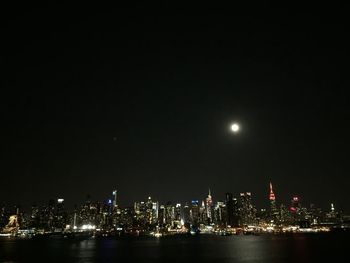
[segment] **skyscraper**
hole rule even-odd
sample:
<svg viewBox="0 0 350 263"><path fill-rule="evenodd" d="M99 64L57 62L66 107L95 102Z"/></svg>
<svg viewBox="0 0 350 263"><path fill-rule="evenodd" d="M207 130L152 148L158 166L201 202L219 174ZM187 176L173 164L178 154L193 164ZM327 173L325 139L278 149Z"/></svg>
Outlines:
<svg viewBox="0 0 350 263"><path fill-rule="evenodd" d="M114 190L112 194L113 194L113 207L117 207L117 190Z"/></svg>
<svg viewBox="0 0 350 263"><path fill-rule="evenodd" d="M226 211L226 224L227 226L236 227L240 225L240 209L239 204L237 198L234 198L232 193L226 193L225 197Z"/></svg>
<svg viewBox="0 0 350 263"><path fill-rule="evenodd" d="M225 198L226 196L225 200L227 212L227 225L232 226L234 226L234 209L233 194L231 193L226 193Z"/></svg>
<svg viewBox="0 0 350 263"><path fill-rule="evenodd" d="M214 216L213 218L214 222L216 225L225 226L227 221L227 211L225 202L219 201L218 201L214 209Z"/></svg>
<svg viewBox="0 0 350 263"><path fill-rule="evenodd" d="M291 201L290 212L292 212L294 214L298 214L300 212L301 206L300 201L298 196L293 196L292 200Z"/></svg>
<svg viewBox="0 0 350 263"><path fill-rule="evenodd" d="M241 203L240 212L240 220L241 220L240 224L243 225L250 225L255 223L255 209L253 205L252 206L251 195L252 197L251 192L240 193L240 205Z"/></svg>
<svg viewBox="0 0 350 263"><path fill-rule="evenodd" d="M184 222L186 225L190 224L191 220L191 211L190 207L187 203L184 205L183 212L183 218Z"/></svg>
<svg viewBox="0 0 350 263"><path fill-rule="evenodd" d="M191 223L192 225L197 226L199 222L200 211L199 210L199 201L197 200L192 200L191 205L190 213Z"/></svg>
<svg viewBox="0 0 350 263"><path fill-rule="evenodd" d="M270 210L270 221L274 223L276 223L278 219L278 211L276 205L276 199L275 195L273 191L273 187L271 181L270 183L269 192Z"/></svg>
<svg viewBox="0 0 350 263"><path fill-rule="evenodd" d="M207 198L206 199L205 207L206 209L206 218L208 223L212 223L213 219L213 210L212 212L213 207L213 203L210 189L209 189Z"/></svg>
<svg viewBox="0 0 350 263"><path fill-rule="evenodd" d="M270 202L274 202L275 200L275 195L273 191L272 183L270 181L270 189L269 198Z"/></svg>
<svg viewBox="0 0 350 263"><path fill-rule="evenodd" d="M55 223L55 227L58 228L64 228L66 224L67 215L65 209L64 203L64 199L61 198L57 200L56 208Z"/></svg>

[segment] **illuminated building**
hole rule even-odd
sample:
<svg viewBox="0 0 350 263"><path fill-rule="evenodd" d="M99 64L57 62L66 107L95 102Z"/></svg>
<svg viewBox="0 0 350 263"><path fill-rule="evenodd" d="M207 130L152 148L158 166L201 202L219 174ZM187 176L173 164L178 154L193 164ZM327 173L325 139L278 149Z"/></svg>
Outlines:
<svg viewBox="0 0 350 263"><path fill-rule="evenodd" d="M191 223L192 225L197 226L199 222L200 213L199 212L199 201L197 200L192 200L191 205L190 213Z"/></svg>
<svg viewBox="0 0 350 263"><path fill-rule="evenodd" d="M255 224L255 209L252 204L251 198L251 194L250 192L240 193L240 225L251 225Z"/></svg>
<svg viewBox="0 0 350 263"><path fill-rule="evenodd" d="M226 193L225 198L226 207L227 215L227 219L226 221L228 226L234 226L234 209L233 194L231 193Z"/></svg>
<svg viewBox="0 0 350 263"><path fill-rule="evenodd" d="M117 190L115 190L112 192L113 198L113 207L117 207Z"/></svg>
<svg viewBox="0 0 350 263"><path fill-rule="evenodd" d="M225 199L227 214L227 226L231 226L231 227L235 226L239 226L240 213L240 209L239 204L237 198L234 198L232 194L233 193L226 193L226 201Z"/></svg>
<svg viewBox="0 0 350 263"><path fill-rule="evenodd" d="M239 207L239 203L237 198L233 198L233 226L238 226L240 221L240 217L239 212L240 214Z"/></svg>
<svg viewBox="0 0 350 263"><path fill-rule="evenodd" d="M299 224L299 222L303 220L303 210L301 206L300 199L298 196L293 196L289 210L291 215L292 222L290 223L295 224Z"/></svg>
<svg viewBox="0 0 350 263"><path fill-rule="evenodd" d="M276 199L275 195L273 191L272 183L270 182L269 200L270 202L270 218L271 222L277 223L278 219L278 211L276 205Z"/></svg>
<svg viewBox="0 0 350 263"><path fill-rule="evenodd" d="M160 205L158 213L158 224L161 226L165 225L166 220L165 219L165 207L164 205Z"/></svg>
<svg viewBox="0 0 350 263"><path fill-rule="evenodd" d="M190 206L186 203L183 208L183 220L185 224L190 224L191 222L191 211Z"/></svg>
<svg viewBox="0 0 350 263"><path fill-rule="evenodd" d="M225 226L227 221L227 210L226 205L224 202L218 201L214 209L214 220L215 224L223 226Z"/></svg>
<svg viewBox="0 0 350 263"><path fill-rule="evenodd" d="M210 188L208 194L208 195L206 199L205 205L206 217L206 223L212 223L213 219L213 210L212 212L213 208L213 203Z"/></svg>
<svg viewBox="0 0 350 263"><path fill-rule="evenodd" d="M180 203L177 203L174 209L174 219L172 224L174 228L179 227L181 226L182 214L182 208Z"/></svg>
<svg viewBox="0 0 350 263"><path fill-rule="evenodd" d="M31 213L29 221L29 227L35 228L35 227L39 226L40 220L40 210L38 206L34 205L31 208ZM1 228L1 224L0 226Z"/></svg>
<svg viewBox="0 0 350 263"><path fill-rule="evenodd" d="M299 197L295 196L294 196L291 201L290 211L293 213L298 213L298 212L300 208L300 206Z"/></svg>
<svg viewBox="0 0 350 263"><path fill-rule="evenodd" d="M151 223L154 224L158 222L158 214L159 206L158 202L152 202L152 216Z"/></svg>
<svg viewBox="0 0 350 263"><path fill-rule="evenodd" d="M287 225L291 225L293 222L292 215L291 217L291 213L288 208L289 207L287 207L283 204L281 204L280 207L279 211L280 215L280 217L279 219L281 224Z"/></svg>
<svg viewBox="0 0 350 263"><path fill-rule="evenodd" d="M54 226L59 229L60 227L61 229L65 228L67 221L67 215L65 209L64 203L64 199L61 198L57 200L56 211L55 218L54 222L55 220Z"/></svg>
<svg viewBox="0 0 350 263"><path fill-rule="evenodd" d="M197 223L202 224L207 224L208 222L207 213L206 204L205 206L205 201L203 201L202 200L201 205L199 208L199 222Z"/></svg>
<svg viewBox="0 0 350 263"><path fill-rule="evenodd" d="M148 199L146 202L135 202L134 205L134 210L135 218L138 224L142 226L147 226L158 223L158 216L159 206L158 202L153 202L150 196Z"/></svg>
<svg viewBox="0 0 350 263"><path fill-rule="evenodd" d="M171 226L172 228L173 224L173 221L175 217L175 209L173 205L172 206L171 202L167 202L166 206L165 207L165 221L167 226Z"/></svg>
<svg viewBox="0 0 350 263"><path fill-rule="evenodd" d="M46 215L47 225L49 230L52 230L54 226L55 209L56 204L55 200L51 199L50 198L49 203L47 209Z"/></svg>
<svg viewBox="0 0 350 263"><path fill-rule="evenodd" d="M16 232L20 227L19 220L18 221L18 216L16 215L12 215L9 217L8 224L4 227L3 231L6 233Z"/></svg>
<svg viewBox="0 0 350 263"><path fill-rule="evenodd" d="M125 229L130 229L132 228L133 220L133 209L130 207L125 208L121 209L120 220L118 223L119 223L119 227L121 227Z"/></svg>
<svg viewBox="0 0 350 263"><path fill-rule="evenodd" d="M271 203L271 206L274 206L274 210L273 208L274 211L276 206L275 203L275 195L273 191L272 183L270 181L270 186L269 199Z"/></svg>
<svg viewBox="0 0 350 263"><path fill-rule="evenodd" d="M336 211L333 203L331 203L330 206L330 210L325 215L324 221L328 224L335 224L339 222L341 217L339 213Z"/></svg>

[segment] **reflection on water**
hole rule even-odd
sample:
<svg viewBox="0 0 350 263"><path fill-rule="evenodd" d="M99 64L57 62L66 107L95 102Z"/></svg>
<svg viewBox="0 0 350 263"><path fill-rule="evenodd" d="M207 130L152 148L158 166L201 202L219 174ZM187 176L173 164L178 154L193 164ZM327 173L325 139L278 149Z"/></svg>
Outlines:
<svg viewBox="0 0 350 263"><path fill-rule="evenodd" d="M270 263L289 262L319 262L327 259L332 261L346 258L346 245L349 241L349 234L336 235L332 234L298 234L296 235L273 235L251 236L208 236L204 235L194 236L165 237L160 239L152 238L111 239L92 239L80 241L68 240L0 240L0 262L202 262L266 262Z"/></svg>

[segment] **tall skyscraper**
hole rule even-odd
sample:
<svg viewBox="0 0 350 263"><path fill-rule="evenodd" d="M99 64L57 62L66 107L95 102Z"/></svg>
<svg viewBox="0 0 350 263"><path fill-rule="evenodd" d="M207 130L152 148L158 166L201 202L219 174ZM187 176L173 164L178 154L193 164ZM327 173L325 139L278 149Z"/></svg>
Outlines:
<svg viewBox="0 0 350 263"><path fill-rule="evenodd" d="M227 212L227 222L226 220L227 225L232 226L234 226L234 209L233 194L231 193L226 193L225 198L226 196L225 200Z"/></svg>
<svg viewBox="0 0 350 263"><path fill-rule="evenodd" d="M169 226L173 226L173 222L175 217L175 208L170 201L168 202L167 203L165 207L165 216L166 224Z"/></svg>
<svg viewBox="0 0 350 263"><path fill-rule="evenodd" d="M208 223L212 223L213 219L213 203L210 189L209 189L207 198L206 199L205 207L206 209L206 213L207 221Z"/></svg>
<svg viewBox="0 0 350 263"><path fill-rule="evenodd" d="M255 209L253 205L252 204L251 195L252 197L251 192L240 193L240 206L241 204L240 211L240 224L243 225L250 225L255 223Z"/></svg>
<svg viewBox="0 0 350 263"><path fill-rule="evenodd" d="M239 216L240 218L239 211L239 206L237 198L234 198L232 193L226 193L225 197L226 211L226 225L228 226L235 227L239 225Z"/></svg>
<svg viewBox="0 0 350 263"><path fill-rule="evenodd" d="M275 195L273 191L272 183L270 181L270 189L269 198L270 202L274 202L275 200Z"/></svg>
<svg viewBox="0 0 350 263"><path fill-rule="evenodd" d="M114 190L112 194L113 194L113 207L117 207L117 190Z"/></svg>
<svg viewBox="0 0 350 263"><path fill-rule="evenodd" d="M277 223L278 217L278 211L276 205L276 199L275 195L273 191L273 187L271 181L270 183L269 192L270 210L270 219L273 223Z"/></svg>
<svg viewBox="0 0 350 263"><path fill-rule="evenodd" d="M218 201L215 206L214 211L214 215L213 219L215 224L222 226L225 226L227 221L227 211L225 202L219 201Z"/></svg>
<svg viewBox="0 0 350 263"><path fill-rule="evenodd" d="M199 202L198 200L192 200L191 205L190 212L191 224L195 226L197 226L199 222L200 213Z"/></svg>
<svg viewBox="0 0 350 263"><path fill-rule="evenodd" d="M157 200L156 202L152 202L152 221L150 221L154 224L158 222L159 208L159 204Z"/></svg>
<svg viewBox="0 0 350 263"><path fill-rule="evenodd" d="M298 196L294 196L291 201L290 211L293 213L295 213L299 212L301 206L300 203L299 198Z"/></svg>
<svg viewBox="0 0 350 263"><path fill-rule="evenodd" d="M160 205L158 212L158 223L161 227L162 226L165 224L166 220L166 212L165 207L164 205Z"/></svg>
<svg viewBox="0 0 350 263"><path fill-rule="evenodd" d="M64 199L61 198L57 200L56 210L55 221L55 227L58 228L64 228L66 224L67 215L66 214L64 203Z"/></svg>
<svg viewBox="0 0 350 263"><path fill-rule="evenodd" d="M239 226L240 222L239 205L238 199L234 197L233 200L233 226Z"/></svg>
<svg viewBox="0 0 350 263"><path fill-rule="evenodd" d="M182 207L180 203L179 204L178 202L174 208L174 215L173 226L176 227L181 227L181 223L183 218L182 213Z"/></svg>
<svg viewBox="0 0 350 263"><path fill-rule="evenodd" d="M187 203L184 205L183 212L183 219L184 223L188 225L189 223L190 225L191 219L191 214L190 210L191 211L190 207Z"/></svg>

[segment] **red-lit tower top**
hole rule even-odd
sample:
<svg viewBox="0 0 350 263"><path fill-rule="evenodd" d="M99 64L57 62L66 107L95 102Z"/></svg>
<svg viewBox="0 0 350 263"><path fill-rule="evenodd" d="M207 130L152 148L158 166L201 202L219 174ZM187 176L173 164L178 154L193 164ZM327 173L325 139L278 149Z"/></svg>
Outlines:
<svg viewBox="0 0 350 263"><path fill-rule="evenodd" d="M271 201L275 201L275 195L273 191L272 183L270 181L270 189L269 200Z"/></svg>

